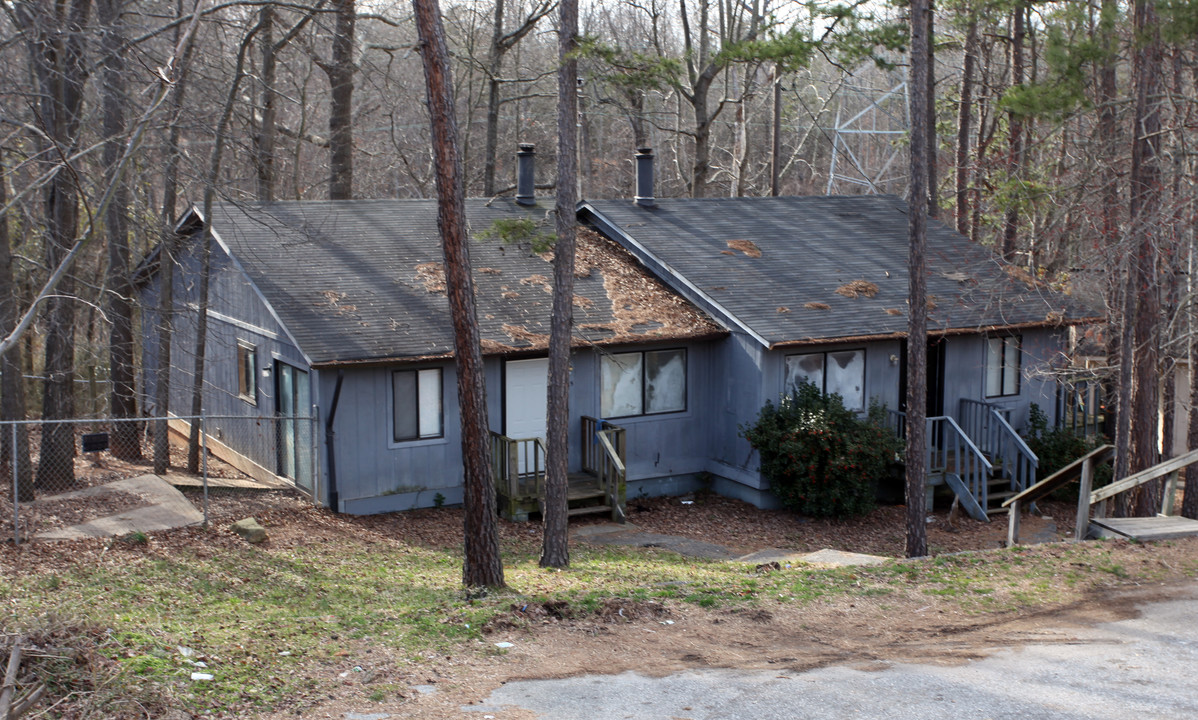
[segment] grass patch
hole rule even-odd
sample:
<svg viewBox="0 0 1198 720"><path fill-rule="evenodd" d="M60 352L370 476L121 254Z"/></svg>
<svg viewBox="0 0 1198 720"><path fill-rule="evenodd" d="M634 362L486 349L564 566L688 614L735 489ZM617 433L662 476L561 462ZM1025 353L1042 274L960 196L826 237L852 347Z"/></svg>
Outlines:
<svg viewBox="0 0 1198 720"><path fill-rule="evenodd" d="M485 634L489 622L517 617L512 608L547 607L558 620L610 613L613 600L715 609L768 608L886 598L885 602L941 603L971 613L1011 610L1057 602L1093 586L1196 574L1198 559L1167 570L1147 560L1151 551L1140 546L1097 543L1032 550L1016 549L889 563L876 567L823 569L800 565L784 570L758 574L751 565L694 559L655 549L575 545L570 569L550 570L539 567L535 550L508 547L504 557L509 590L467 595L460 586L461 562L458 551L409 545L397 539L367 542L347 535L337 541L270 547L232 543L214 549L204 546L210 537L199 533L192 547L159 550L154 544L113 543L99 555L0 576L0 619L7 628L26 628L35 618L68 617L79 627L104 629L92 645L112 676L109 687L135 686L146 690L137 702L151 711L175 705L190 713L234 714L266 708L297 708L337 671L354 667L363 648L383 646L401 664L418 664L430 653L488 652L494 648ZM364 698L380 703L401 689L382 680L364 690ZM212 673L212 681L192 681L192 672Z"/></svg>

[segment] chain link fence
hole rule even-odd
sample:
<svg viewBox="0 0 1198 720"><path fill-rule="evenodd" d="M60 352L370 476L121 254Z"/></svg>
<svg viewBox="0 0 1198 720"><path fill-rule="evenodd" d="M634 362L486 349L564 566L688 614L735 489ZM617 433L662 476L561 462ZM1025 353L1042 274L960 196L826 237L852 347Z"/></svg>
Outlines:
<svg viewBox="0 0 1198 720"><path fill-rule="evenodd" d="M166 418L0 421L0 515L11 528L13 540L18 543L70 527L81 526L80 532L92 533L105 518L120 515L136 525L137 510L152 505L156 499L138 491L136 482L124 482L149 474L159 475L175 486L202 493L202 510L207 524L210 486L272 489L291 488L316 496L317 468L315 418L293 416L174 416Z"/></svg>

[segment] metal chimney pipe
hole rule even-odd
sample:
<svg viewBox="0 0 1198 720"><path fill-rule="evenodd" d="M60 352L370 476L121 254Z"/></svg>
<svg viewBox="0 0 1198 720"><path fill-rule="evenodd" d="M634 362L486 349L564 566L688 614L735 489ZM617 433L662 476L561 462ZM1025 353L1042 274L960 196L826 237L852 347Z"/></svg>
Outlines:
<svg viewBox="0 0 1198 720"><path fill-rule="evenodd" d="M535 193L534 158L535 154L534 144L521 142L518 146L517 159L517 187L515 199L518 205L531 206L536 204Z"/></svg>
<svg viewBox="0 0 1198 720"><path fill-rule="evenodd" d="M645 207L655 207L654 188L654 157L652 148L643 147L638 149L635 155L636 161L636 187L634 200L635 204Z"/></svg>

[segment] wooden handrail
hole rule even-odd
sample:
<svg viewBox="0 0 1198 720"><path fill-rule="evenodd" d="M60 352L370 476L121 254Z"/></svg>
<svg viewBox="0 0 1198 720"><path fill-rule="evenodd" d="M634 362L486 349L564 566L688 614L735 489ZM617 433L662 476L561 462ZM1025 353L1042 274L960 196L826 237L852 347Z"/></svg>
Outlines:
<svg viewBox="0 0 1198 720"><path fill-rule="evenodd" d="M1198 448L1129 476L1094 491L1090 494L1090 505L1094 504L1150 481L1163 477L1198 461Z"/></svg>
<svg viewBox="0 0 1198 720"><path fill-rule="evenodd" d="M621 473L627 472L625 466L611 442L606 435L607 434L602 432L598 434L598 439L600 443L605 449L611 461Z"/></svg>
<svg viewBox="0 0 1198 720"><path fill-rule="evenodd" d="M1017 501L1033 502L1074 480L1080 477L1083 464L1088 460L1099 462L1105 461L1108 455L1113 456L1114 446L1107 444L1095 449L1014 496L1005 501L1002 506L1007 507Z"/></svg>

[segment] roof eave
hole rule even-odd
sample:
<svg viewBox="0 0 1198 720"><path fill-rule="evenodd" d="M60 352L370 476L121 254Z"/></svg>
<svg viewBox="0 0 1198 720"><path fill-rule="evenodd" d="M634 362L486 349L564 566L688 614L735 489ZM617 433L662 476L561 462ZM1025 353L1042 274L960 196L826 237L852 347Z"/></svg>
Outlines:
<svg viewBox="0 0 1198 720"><path fill-rule="evenodd" d="M1102 322L1106 319L1100 316L1054 321L1038 321L1021 323L999 324L957 328L948 328L928 331L928 337L944 337L987 333L992 332L1009 332L1028 329L1059 328ZM908 336L907 332L897 331L895 332L823 337L812 337L772 342L768 347L772 350L804 346L838 344L871 341L900 340Z"/></svg>

